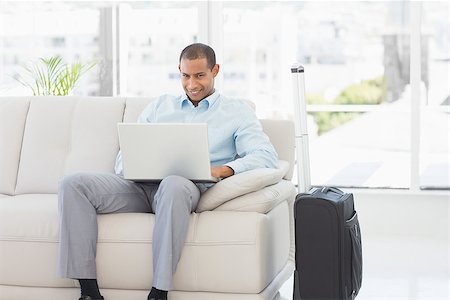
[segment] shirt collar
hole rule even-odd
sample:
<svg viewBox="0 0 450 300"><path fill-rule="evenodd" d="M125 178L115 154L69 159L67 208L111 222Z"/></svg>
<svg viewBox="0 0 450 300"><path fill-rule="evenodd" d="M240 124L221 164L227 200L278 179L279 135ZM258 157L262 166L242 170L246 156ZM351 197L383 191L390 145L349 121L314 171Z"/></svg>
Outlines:
<svg viewBox="0 0 450 300"><path fill-rule="evenodd" d="M215 90L211 95L205 98L199 103L199 107L204 107L207 109L215 103L220 96L219 92L218 92ZM183 95L185 96L180 97L180 104L181 108L186 107L184 106L189 106L193 107L193 105L188 98L187 95Z"/></svg>

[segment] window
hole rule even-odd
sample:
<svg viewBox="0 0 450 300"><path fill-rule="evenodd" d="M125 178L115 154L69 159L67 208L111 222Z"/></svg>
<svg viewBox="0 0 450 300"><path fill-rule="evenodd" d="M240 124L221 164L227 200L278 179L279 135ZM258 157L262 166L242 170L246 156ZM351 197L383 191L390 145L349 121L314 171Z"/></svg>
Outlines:
<svg viewBox="0 0 450 300"><path fill-rule="evenodd" d="M51 3L47 2L26 2L2 1L0 7L0 95L32 95L31 91L14 80L23 70L21 66L31 62L37 61L39 57L61 56L66 63L73 63L80 60L84 63L99 61L98 39L99 33L99 10L88 3L79 4L68 2ZM80 80L79 87L74 93L82 95L97 95L99 88L98 67Z"/></svg>
<svg viewBox="0 0 450 300"><path fill-rule="evenodd" d="M291 82L289 70L295 59L298 46L298 13L303 5L299 2L262 2L251 1L247 2L223 2L223 33L224 37L223 46L223 64L222 68L224 93L231 96L248 99L256 103L257 114L261 117L288 117L292 111Z"/></svg>
<svg viewBox="0 0 450 300"><path fill-rule="evenodd" d="M255 101L257 115L262 118L293 118L292 80L290 68L296 61L304 65L305 71L312 184L351 187L418 189L450 189L450 127L449 101L450 61L449 4L445 1L359 1L337 2L307 1L211 1L123 1L82 3L71 1L0 2L0 96L31 94L14 79L20 70L20 65L40 57L60 54L68 63L79 59L83 62L98 61L98 66L84 78L75 94L88 95L156 96L160 94L182 92L177 68L179 52L189 43L205 42L214 46L221 69L215 86L227 95ZM415 82L410 80L415 73L409 71L421 65L421 77ZM421 45L410 44L419 33ZM416 106L417 90L421 96L421 103ZM412 58L418 49L421 54L420 58Z"/></svg>
<svg viewBox="0 0 450 300"><path fill-rule="evenodd" d="M126 46L120 57L121 65L121 71L120 94L131 96L154 96L166 93L178 94L182 92L178 69L178 60L181 50L187 45L198 41L199 23L199 5L191 2L158 2L137 3L129 5L125 4L121 6L122 14L119 20L122 29L120 39Z"/></svg>
<svg viewBox="0 0 450 300"><path fill-rule="evenodd" d="M224 36L225 72L224 89L226 93L249 98L255 102L260 117L292 117L292 82L289 71L291 65L297 60L305 66L305 74L309 116L311 170L312 185L330 185L346 187L374 187L407 188L410 180L409 98L407 93L409 81L409 23L405 15L408 10L408 4L404 2L391 3L359 2L333 3L311 2L233 2L224 4Z"/></svg>

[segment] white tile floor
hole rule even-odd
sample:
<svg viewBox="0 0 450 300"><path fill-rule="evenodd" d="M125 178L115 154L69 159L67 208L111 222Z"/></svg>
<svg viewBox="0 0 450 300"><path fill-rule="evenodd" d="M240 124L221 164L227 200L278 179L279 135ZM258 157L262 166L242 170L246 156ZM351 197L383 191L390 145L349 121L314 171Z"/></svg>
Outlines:
<svg viewBox="0 0 450 300"><path fill-rule="evenodd" d="M401 236L386 237L366 236L363 240L363 285L356 300L450 300L450 249L449 240L445 238L440 240L425 238ZM280 290L281 300L292 300L292 279L291 277Z"/></svg>

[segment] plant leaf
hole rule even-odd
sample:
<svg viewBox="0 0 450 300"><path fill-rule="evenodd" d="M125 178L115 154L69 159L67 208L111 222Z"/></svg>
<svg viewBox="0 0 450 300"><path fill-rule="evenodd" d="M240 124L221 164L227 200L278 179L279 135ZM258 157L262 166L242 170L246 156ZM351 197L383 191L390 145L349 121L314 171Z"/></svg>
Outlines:
<svg viewBox="0 0 450 300"><path fill-rule="evenodd" d="M32 64L22 66L24 71L31 80L31 82L20 74L16 80L21 84L31 89L34 95L68 95L70 91L77 87L76 85L80 78L88 71L98 64L96 62L85 64L78 62L75 63L70 66L64 63L59 55L54 57L44 58L42 57Z"/></svg>

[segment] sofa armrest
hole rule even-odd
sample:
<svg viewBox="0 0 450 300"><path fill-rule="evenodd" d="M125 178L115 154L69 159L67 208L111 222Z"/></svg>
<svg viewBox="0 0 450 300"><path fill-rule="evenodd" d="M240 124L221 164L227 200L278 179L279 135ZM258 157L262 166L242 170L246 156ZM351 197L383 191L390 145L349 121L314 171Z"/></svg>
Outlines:
<svg viewBox="0 0 450 300"><path fill-rule="evenodd" d="M260 190L267 186L275 184L281 181L283 177L289 169L289 164L284 161L279 161L278 167L277 169L265 168L257 169L244 172L231 176L220 181L210 188L201 196L196 212L201 212L209 210L213 210L219 206L237 197Z"/></svg>
<svg viewBox="0 0 450 300"><path fill-rule="evenodd" d="M296 190L294 185L291 181L281 180L281 181L273 185L268 186L260 190L238 197L226 202L215 209L215 210L228 211L256 212L265 214L270 211L279 204L284 201L293 201L296 194Z"/></svg>

